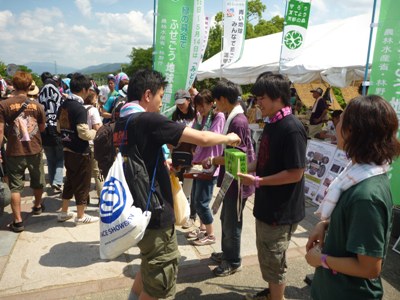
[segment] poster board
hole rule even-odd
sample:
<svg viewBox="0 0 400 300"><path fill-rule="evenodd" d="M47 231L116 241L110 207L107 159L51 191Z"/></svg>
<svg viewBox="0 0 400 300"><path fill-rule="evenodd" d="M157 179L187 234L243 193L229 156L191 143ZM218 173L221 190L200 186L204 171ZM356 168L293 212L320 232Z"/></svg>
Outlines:
<svg viewBox="0 0 400 300"><path fill-rule="evenodd" d="M307 145L306 156L305 183L305 196L313 202L319 205L323 198L326 190L330 184L345 167L348 163L345 153L341 150L337 149L336 145L321 141L315 140L309 140Z"/></svg>
<svg viewBox="0 0 400 300"><path fill-rule="evenodd" d="M400 254L400 237L399 237L393 247L392 250Z"/></svg>

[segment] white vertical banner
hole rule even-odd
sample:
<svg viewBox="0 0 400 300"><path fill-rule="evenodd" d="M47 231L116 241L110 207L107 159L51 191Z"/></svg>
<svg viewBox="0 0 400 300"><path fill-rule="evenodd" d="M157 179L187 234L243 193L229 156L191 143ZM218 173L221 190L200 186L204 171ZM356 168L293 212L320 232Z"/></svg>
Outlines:
<svg viewBox="0 0 400 300"><path fill-rule="evenodd" d="M200 63L201 63L208 39L208 31L206 34L206 20L204 12L204 0L195 0L193 9L194 9L192 28L192 33L191 40L192 40L189 60L187 81L186 82L185 89L191 87L197 75L197 73Z"/></svg>
<svg viewBox="0 0 400 300"><path fill-rule="evenodd" d="M201 51L201 56L203 59L205 51L208 43L210 28L210 19L207 15L205 18L205 21L204 36L203 45Z"/></svg>
<svg viewBox="0 0 400 300"><path fill-rule="evenodd" d="M223 44L223 48L221 62L221 67L227 66L239 60L242 54L246 32L247 8L247 0L224 0L223 9L224 17Z"/></svg>
<svg viewBox="0 0 400 300"><path fill-rule="evenodd" d="M287 11L286 11L281 54L280 60L280 64L288 63L295 58L300 55L304 44L307 31L309 18L310 14L311 4L311 0L288 0Z"/></svg>

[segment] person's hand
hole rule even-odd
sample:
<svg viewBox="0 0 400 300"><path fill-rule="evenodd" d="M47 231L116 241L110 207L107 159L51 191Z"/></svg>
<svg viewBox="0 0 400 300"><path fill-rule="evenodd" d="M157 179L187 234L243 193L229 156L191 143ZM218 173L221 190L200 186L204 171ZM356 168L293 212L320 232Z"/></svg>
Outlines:
<svg viewBox="0 0 400 300"><path fill-rule="evenodd" d="M321 266L321 257L322 255L320 246L317 244L306 253L305 258L307 262L310 266L315 267L315 268Z"/></svg>
<svg viewBox="0 0 400 300"><path fill-rule="evenodd" d="M311 232L309 236L308 241L306 245L306 250L308 251L312 249L313 247L317 245L322 248L323 247L325 234L328 224L326 221L322 221L318 223L317 224Z"/></svg>
<svg viewBox="0 0 400 300"><path fill-rule="evenodd" d="M237 134L233 133L229 133L227 134L228 140L226 144L233 147L240 145L241 141L240 137Z"/></svg>
<svg viewBox="0 0 400 300"><path fill-rule="evenodd" d="M239 178L240 177L242 185L250 186L255 184L255 176L248 174L244 174L239 172L237 174Z"/></svg>
<svg viewBox="0 0 400 300"><path fill-rule="evenodd" d="M212 159L213 158L209 157L203 160L202 161L201 163L203 168L206 169L210 169L212 166Z"/></svg>
<svg viewBox="0 0 400 300"><path fill-rule="evenodd" d="M165 160L165 165L170 172L176 172L176 171L173 166L172 163L172 159L169 158Z"/></svg>

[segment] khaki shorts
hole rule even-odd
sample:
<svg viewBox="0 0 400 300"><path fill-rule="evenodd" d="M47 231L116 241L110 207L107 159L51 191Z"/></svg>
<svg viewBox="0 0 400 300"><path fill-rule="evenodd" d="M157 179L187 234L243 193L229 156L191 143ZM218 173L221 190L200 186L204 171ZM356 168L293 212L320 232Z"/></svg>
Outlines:
<svg viewBox="0 0 400 300"><path fill-rule="evenodd" d="M138 244L142 256L141 269L140 267L142 278L144 291L150 296L156 298L166 298L174 295L175 294L178 265L180 254L178 248L176 233L174 225L164 229L147 229L143 238Z"/></svg>
<svg viewBox="0 0 400 300"><path fill-rule="evenodd" d="M42 153L38 153L38 154L26 156L8 156L6 161L7 173L9 180L9 185L11 192L20 192L23 190L25 181L25 170L28 169L30 177L30 187L33 189L42 189L45 185L45 177L43 161L42 157Z"/></svg>
<svg viewBox="0 0 400 300"><path fill-rule="evenodd" d="M298 223L290 225L285 225L271 226L263 222L256 219L256 242L258 254L258 258L263 279L268 282L279 284L285 283L286 271L287 266L286 261L286 252L288 248L291 236L295 231L298 225Z"/></svg>
<svg viewBox="0 0 400 300"><path fill-rule="evenodd" d="M309 125L308 128L308 137L313 138L314 138L316 134L322 131L323 126L322 122L321 124L313 125Z"/></svg>

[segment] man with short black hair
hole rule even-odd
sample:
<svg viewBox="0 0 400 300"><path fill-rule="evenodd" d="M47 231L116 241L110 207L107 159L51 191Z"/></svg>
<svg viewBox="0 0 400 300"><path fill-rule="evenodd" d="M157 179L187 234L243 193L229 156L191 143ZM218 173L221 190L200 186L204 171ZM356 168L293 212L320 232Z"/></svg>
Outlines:
<svg viewBox="0 0 400 300"><path fill-rule="evenodd" d="M96 134L95 130L89 130L87 119L87 111L83 105L85 99L88 95L91 84L90 80L82 74L77 73L72 76L70 84L71 95L64 101L59 109L57 117L57 127L61 134L62 141L64 148L64 159L66 170L66 179L62 195L62 206L61 211L58 215L58 222L64 222L73 217L74 213L68 211L70 199L75 198L77 209L77 215L75 218L75 225L88 224L97 222L100 218L85 214L85 208L89 200L89 196L91 177L91 168L89 140L93 140Z"/></svg>
<svg viewBox="0 0 400 300"><path fill-rule="evenodd" d="M139 70L130 79L128 89L128 101L121 110L120 119L116 122L114 137L115 144L119 145L124 142L121 152L127 158L134 160L134 147L138 148L137 153L143 160L147 174L145 179L151 182L153 173L156 166L155 189L154 194L160 204L156 210L152 213L150 222L142 239L138 244L142 260L140 270L136 275L129 299L151 299L166 298L175 294L179 254L177 242L172 194L168 167L161 149L164 144L170 144L175 146L179 143L183 142L205 146L211 146L224 143L235 146L240 142L240 138L235 134L222 135L207 131L199 131L173 121L159 114L162 104L162 98L164 94L164 88L167 84L163 75L157 71L147 70ZM126 176L130 190L134 191L132 176ZM124 173L130 172L128 163ZM119 140L126 135L127 139ZM134 117L128 123L129 117Z"/></svg>
<svg viewBox="0 0 400 300"><path fill-rule="evenodd" d="M246 295L246 299L261 299L280 300L284 299L286 264L286 254L291 238L299 223L305 216L304 181L305 157L307 138L305 129L299 120L292 114L290 102L290 82L280 74L267 74L260 77L252 88L252 92L256 97L266 123L262 134L258 156L256 164L249 165L248 170L256 170L256 177L249 174L238 174L242 179L242 184L256 187L253 215L256 219L256 242L260 267L263 279L268 283L268 288L254 295Z"/></svg>
<svg viewBox="0 0 400 300"><path fill-rule="evenodd" d="M238 180L233 180L223 199L220 218L222 230L221 245L222 252L213 252L210 257L220 265L213 270L214 276L227 276L235 273L241 270L241 236L243 224L243 211L247 198L254 193L254 186L244 186L239 194ZM241 139L241 144L235 148L245 153L249 164L255 160L255 153L252 143L250 131L247 118L239 100L240 93L237 85L229 81L219 81L212 91L212 95L216 103L217 110L227 114L228 116L223 129L223 134L234 133L238 135ZM210 165L221 165L217 186L221 186L225 174L225 164L224 155L209 159Z"/></svg>

